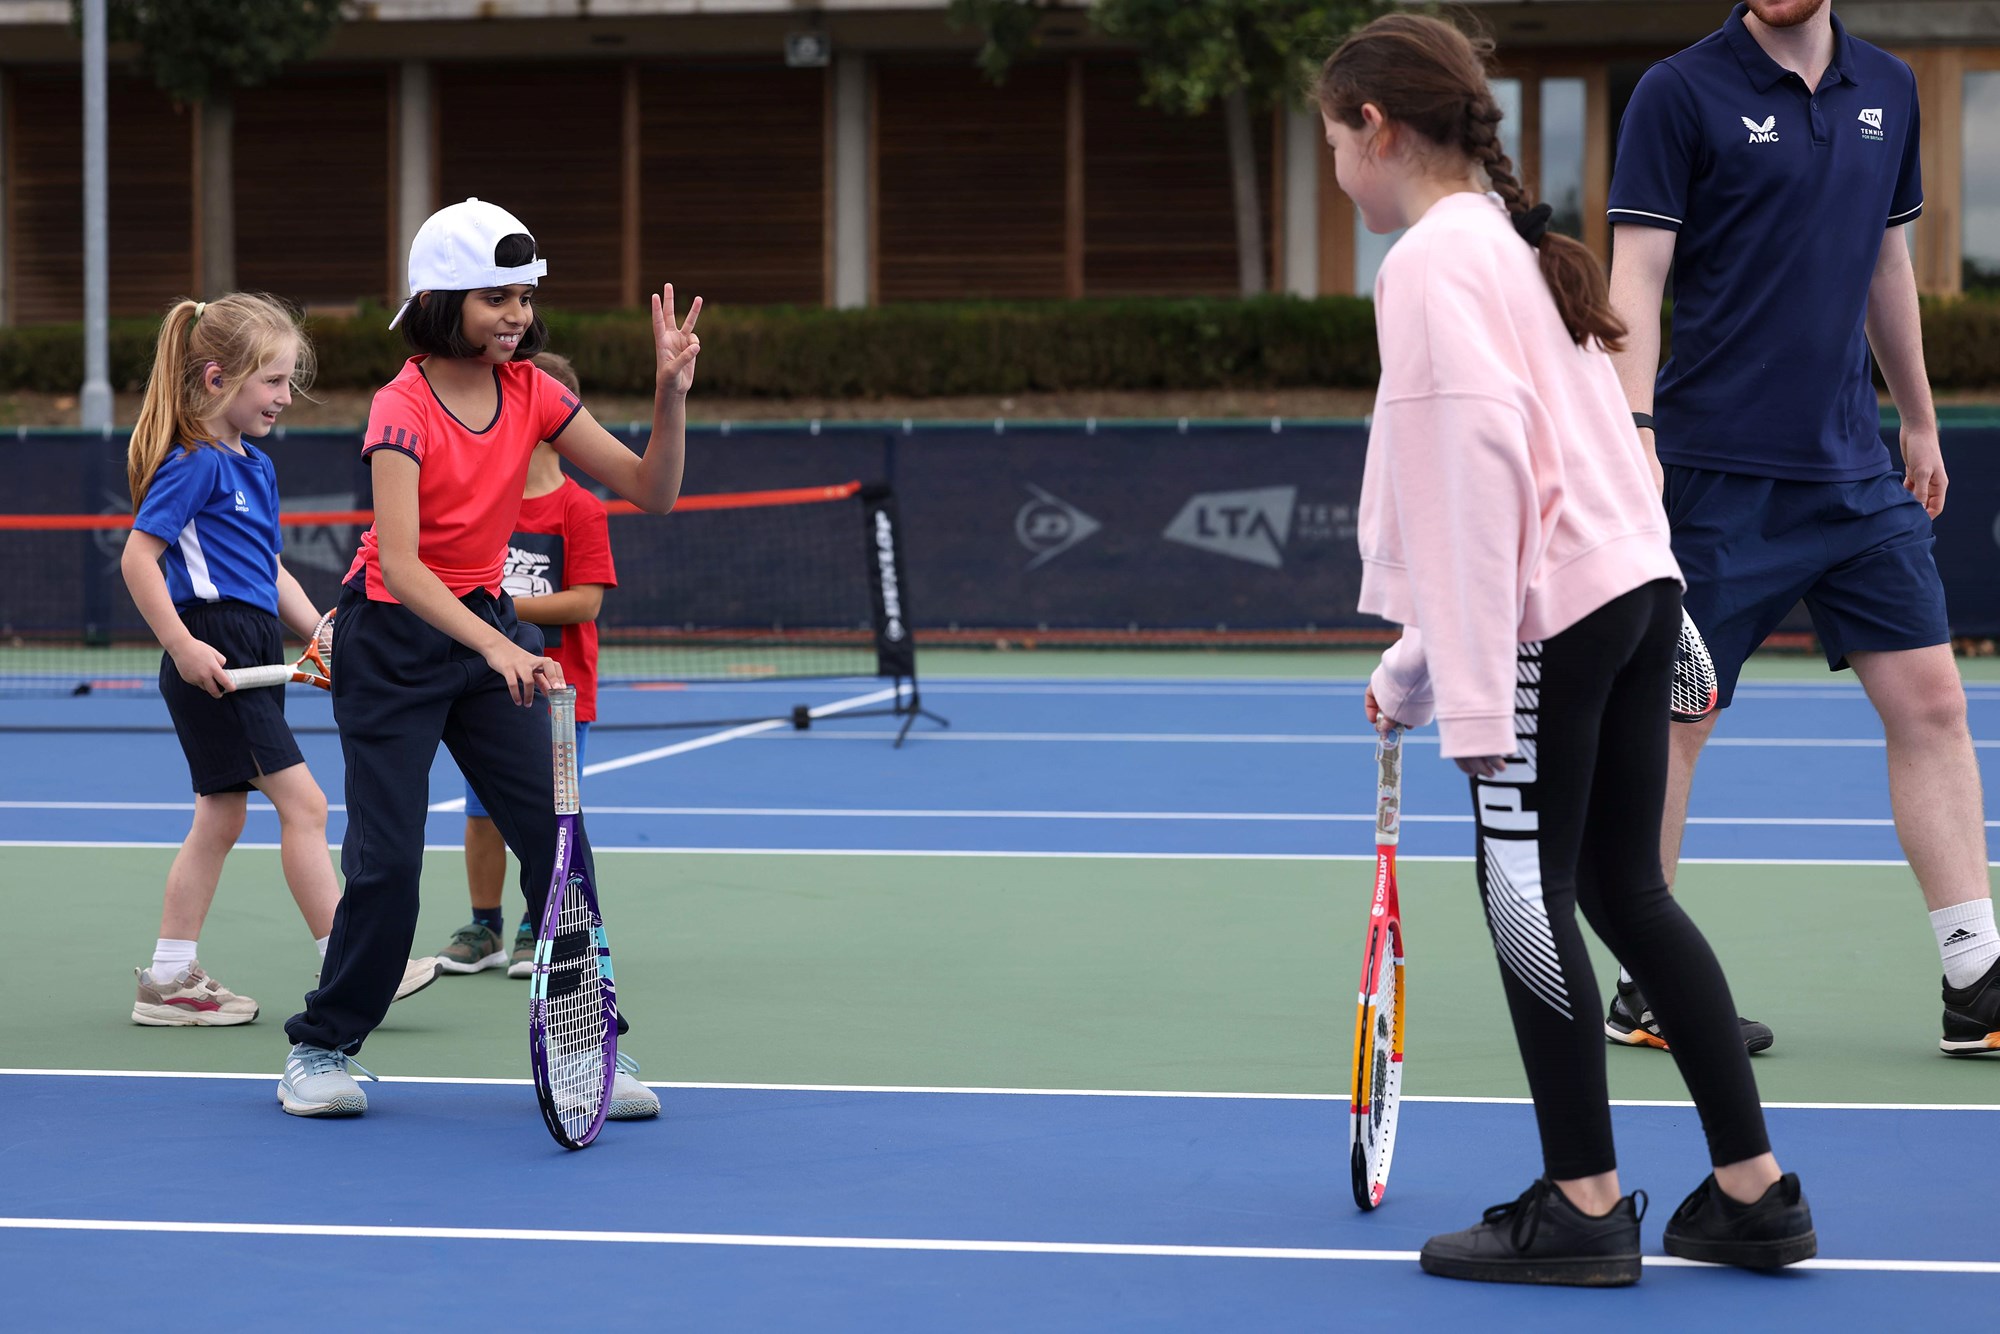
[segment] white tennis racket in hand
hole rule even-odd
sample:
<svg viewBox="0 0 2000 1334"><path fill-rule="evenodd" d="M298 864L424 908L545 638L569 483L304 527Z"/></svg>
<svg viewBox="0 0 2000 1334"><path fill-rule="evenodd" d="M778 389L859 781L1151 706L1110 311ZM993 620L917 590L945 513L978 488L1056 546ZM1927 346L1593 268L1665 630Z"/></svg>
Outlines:
<svg viewBox="0 0 2000 1334"><path fill-rule="evenodd" d="M330 689L333 611L329 610L320 620L302 656L294 663L231 669L226 673L236 689L283 685L294 682L313 685L322 689Z"/></svg>
<svg viewBox="0 0 2000 1334"><path fill-rule="evenodd" d="M1684 608L1676 651L1670 698L1670 716L1674 722L1690 724L1702 722L1716 710L1719 696L1717 677L1711 657L1701 636Z"/></svg>

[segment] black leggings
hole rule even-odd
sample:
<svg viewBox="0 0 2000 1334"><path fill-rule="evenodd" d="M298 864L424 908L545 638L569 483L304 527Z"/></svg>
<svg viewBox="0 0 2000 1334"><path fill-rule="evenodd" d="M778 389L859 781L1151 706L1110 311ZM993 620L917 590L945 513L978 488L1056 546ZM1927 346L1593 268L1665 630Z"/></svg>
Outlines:
<svg viewBox="0 0 2000 1334"><path fill-rule="evenodd" d="M1699 1111L1714 1165L1728 1164L1769 1151L1761 1107L1726 979L1705 939L1667 890L1658 856L1668 751L1668 694L1680 618L1678 586L1664 579L1622 595L1545 642L1521 644L1518 651L1515 730L1518 751L1496 779L1472 779L1480 889L1534 1103L1548 1176L1569 1180L1615 1169L1599 991L1575 913L1577 907L1647 996Z"/></svg>

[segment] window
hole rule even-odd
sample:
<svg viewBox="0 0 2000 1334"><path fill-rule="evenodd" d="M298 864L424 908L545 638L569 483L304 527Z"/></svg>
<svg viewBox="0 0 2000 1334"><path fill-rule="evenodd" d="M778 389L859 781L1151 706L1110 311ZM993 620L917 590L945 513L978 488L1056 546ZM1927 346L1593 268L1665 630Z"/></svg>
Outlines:
<svg viewBox="0 0 2000 1334"><path fill-rule="evenodd" d="M1962 259L1963 286L1966 291L2000 292L2000 71L1969 71L1963 76Z"/></svg>
<svg viewBox="0 0 2000 1334"><path fill-rule="evenodd" d="M1355 215L1355 292L1364 295L1371 294L1378 271L1389 250L1402 234L1402 230L1378 236L1368 230L1357 209ZM1503 151L1518 165L1520 153L1520 131L1522 107L1520 81L1516 79L1494 79L1491 86L1503 112L1500 133ZM1581 114L1579 110L1577 125L1579 179L1581 160ZM1579 81L1579 107L1581 103L1581 85Z"/></svg>
<svg viewBox="0 0 2000 1334"><path fill-rule="evenodd" d="M1586 92L1583 78L1549 78L1541 80L1540 177L1539 198L1553 207L1552 229L1581 240L1583 230L1584 141L1586 121Z"/></svg>

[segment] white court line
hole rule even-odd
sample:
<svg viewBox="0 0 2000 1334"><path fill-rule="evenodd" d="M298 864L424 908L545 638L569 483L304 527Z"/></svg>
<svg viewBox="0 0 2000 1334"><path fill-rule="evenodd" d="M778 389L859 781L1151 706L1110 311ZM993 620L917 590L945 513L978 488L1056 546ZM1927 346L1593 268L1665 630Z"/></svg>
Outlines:
<svg viewBox="0 0 2000 1334"><path fill-rule="evenodd" d="M591 815L694 817L937 819L1293 823L1374 823L1376 813L1032 810L973 808L860 808L641 806L592 805ZM1732 826L1894 827L1892 818L1787 817L1688 817L1689 825ZM0 801L0 810L169 811L188 813L195 810L194 803L45 801ZM1404 824L1472 824L1471 814L1403 814ZM274 807L253 804L250 810L275 815ZM1986 821L1988 828L2000 827L2000 820ZM345 806L329 805L329 811L345 811Z"/></svg>
<svg viewBox="0 0 2000 1334"><path fill-rule="evenodd" d="M1301 853L1078 851L999 849L921 849L668 846L652 845L625 846L592 844L593 854L701 856L895 857L900 858L1284 862L1319 863L1373 863L1373 854L1335 853L1323 854ZM1904 858L1727 858L1683 856L1682 865L1805 867L1907 868ZM0 839L0 848L92 850L176 850L179 842ZM1397 860L1402 863L1466 864L1473 860L1470 855L1427 855L1402 853ZM425 844L425 853L463 854L462 844ZM238 849L281 851L279 843L242 841L234 845ZM329 844L329 852L339 853L340 844ZM1988 867L2000 867L2000 861L1988 861Z"/></svg>
<svg viewBox="0 0 2000 1334"><path fill-rule="evenodd" d="M1373 747L1374 734L1197 733L1059 732L999 732L941 731L924 733L926 742L1005 744L1017 743L1100 744L1245 744ZM1712 736L1706 746L1742 748L1815 748L1883 750L1886 743L1882 738L1809 738ZM893 738L897 733L884 730L842 730L784 734L759 738L780 741L861 742ZM1415 733L1406 737L1406 747L1437 746L1440 739L1434 734ZM2000 749L2000 740L1973 740L1974 749Z"/></svg>
<svg viewBox="0 0 2000 1334"><path fill-rule="evenodd" d="M652 1088L669 1090L884 1094L889 1095L956 1095L1029 1098L1050 1097L1349 1103L1349 1094L1252 1092L1219 1090L1167 1090L975 1086L893 1086L854 1084L690 1081L642 1081ZM88 1078L271 1081L273 1072L210 1072L92 1069L0 1068L0 1076ZM2000 1113L2000 1104L1939 1104L1863 1102L1766 1102L1762 1106L1776 1110ZM531 1080L518 1078L381 1075L382 1083L482 1086L528 1086ZM1532 1106L1532 1099L1524 1096L1405 1095L1402 1100L1409 1103ZM1695 1104L1687 1100L1611 1099L1613 1107L1693 1110Z"/></svg>
<svg viewBox="0 0 2000 1334"><path fill-rule="evenodd" d="M792 725L788 718L769 720L730 728L683 742L585 766L579 773L585 777L632 767L652 761L725 743L732 740ZM814 706L808 711L813 718L820 718L896 699L899 693L898 688L892 687L824 705ZM432 804L426 809L432 812L456 812L465 810L466 800L460 797Z"/></svg>
<svg viewBox="0 0 2000 1334"><path fill-rule="evenodd" d="M864 1237L632 1231L219 1222L0 1217L0 1228L19 1230L433 1240L512 1241L810 1249L1106 1256L1111 1257L1302 1260L1329 1262L1416 1262L1419 1252L1357 1249L1071 1242L981 1239ZM1906 1272L2000 1275L2000 1262L1842 1258L1804 1261L1789 1268L1866 1272ZM1645 1267L1703 1268L1700 1263L1667 1256L1646 1256Z"/></svg>

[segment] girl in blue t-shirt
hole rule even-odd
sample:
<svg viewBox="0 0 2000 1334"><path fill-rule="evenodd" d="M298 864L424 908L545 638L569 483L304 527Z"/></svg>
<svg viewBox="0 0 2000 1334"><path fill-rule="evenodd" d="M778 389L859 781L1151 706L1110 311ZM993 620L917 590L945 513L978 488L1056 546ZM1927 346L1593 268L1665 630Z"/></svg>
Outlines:
<svg viewBox="0 0 2000 1334"><path fill-rule="evenodd" d="M136 513L120 566L134 603L164 649L159 683L189 767L196 798L194 821L168 873L160 929L151 966L140 970L132 1021L147 1026L231 1026L255 1020L259 1006L206 974L195 959L200 929L216 891L224 859L244 829L249 789L260 789L278 811L284 876L324 959L339 892L327 851L327 801L305 764L284 716L284 689L234 690L226 669L282 661L282 626L309 641L321 612L280 561L279 507L273 462L246 439L265 437L312 371L312 348L289 311L268 295L232 294L210 303L180 300L162 321L150 380L128 450L128 478ZM437 976L436 960L413 962L397 997L409 994Z"/></svg>

